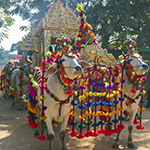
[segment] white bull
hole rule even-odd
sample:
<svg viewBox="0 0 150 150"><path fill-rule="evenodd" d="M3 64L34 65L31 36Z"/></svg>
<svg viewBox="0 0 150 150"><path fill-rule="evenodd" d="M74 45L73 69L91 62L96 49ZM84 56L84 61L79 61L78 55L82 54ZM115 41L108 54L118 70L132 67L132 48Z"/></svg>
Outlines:
<svg viewBox="0 0 150 150"><path fill-rule="evenodd" d="M22 110L22 98L23 97L19 96L20 90L19 92L20 88L19 84L20 84L19 78L20 70L18 69L16 69L12 72L11 77L11 86L14 88L15 96L13 100L12 106L14 106L16 101L20 102L19 103L19 107L18 110ZM28 88L29 74L30 74L29 69L27 65L28 64L26 64L22 66L23 70L21 71L23 71L22 76L23 74L22 83L23 83L22 90L22 94L26 96L27 98L29 91L28 93ZM32 67L32 63L30 63L31 68Z"/></svg>
<svg viewBox="0 0 150 150"><path fill-rule="evenodd" d="M124 90L123 95L125 95L129 97L134 100L135 100L135 104L134 102L129 105L129 108L126 104L126 102L129 100L126 98L124 99L122 107L129 112L130 117L129 121L128 130L129 131L128 140L127 145L128 143L128 147L133 148L134 148L134 144L133 143L131 134L132 132L133 126L133 122L137 111L137 107L140 101L141 97L140 95L138 99L135 98L139 95L140 91L140 87L136 86L135 87L136 92L134 93L130 93L131 89L133 89L133 83L130 77L130 76L127 75L127 73L129 70L128 66L126 71L124 71L123 77L124 75L125 83L123 85ZM125 55L127 56L126 61L128 61L130 65L133 69L131 73L134 72L135 72L136 75L138 75L140 80L140 76L144 74L143 73L147 72L149 69L148 65L143 61L139 54L134 52L133 54ZM112 147L114 148L118 148L119 144L119 137L121 130L120 131L117 135L115 142ZM121 105L119 104L118 104L119 106Z"/></svg>
<svg viewBox="0 0 150 150"><path fill-rule="evenodd" d="M9 87L11 79L11 74L14 68L13 69L13 64L10 62L8 62L4 67L3 71L2 71L4 76L3 79L4 80L3 85L5 87L3 97L5 98L3 99L8 99L9 97Z"/></svg>
<svg viewBox="0 0 150 150"><path fill-rule="evenodd" d="M58 73L57 63L48 68L46 73L48 76L47 84L47 88L61 101L65 101L68 97L69 96L65 94L64 87L62 80L57 76L53 75L56 73ZM59 113L59 109L56 108L56 105L60 102L54 102L56 101L45 92L46 99L44 101L44 105L48 107L47 108L45 112L45 114L47 117L46 122L48 130L49 145L49 149L52 150L52 142L55 134L53 130L52 122L53 120L57 122L58 122ZM76 55L72 57L63 55L61 58L62 64L63 67L69 79L73 80L74 79L78 76L82 74L84 68L88 68L90 65L87 63L83 61L79 61ZM60 137L62 144L62 150L66 149L65 148L64 139L65 135L65 131L67 124L70 112L71 105L70 102L66 104L63 104L61 107L61 116L63 120L61 123L60 133ZM40 89L38 89L38 95L36 99L38 99L39 102L40 100ZM36 128L35 135L38 135L38 129L37 130ZM41 107L39 103L38 102L39 107Z"/></svg>

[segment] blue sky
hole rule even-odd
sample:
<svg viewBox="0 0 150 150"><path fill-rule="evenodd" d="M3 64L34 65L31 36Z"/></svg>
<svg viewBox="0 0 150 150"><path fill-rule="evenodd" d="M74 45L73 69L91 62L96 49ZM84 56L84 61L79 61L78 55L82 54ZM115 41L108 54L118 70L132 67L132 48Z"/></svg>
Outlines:
<svg viewBox="0 0 150 150"><path fill-rule="evenodd" d="M8 35L9 33L9 38L7 39L5 38L0 45L6 50L10 50L11 46L13 43L17 43L17 42L22 40L22 36L23 37L29 33L24 31L19 30L19 28L20 26L29 25L29 22L27 20L23 21L22 18L17 15L18 16L13 16L13 17L15 20L15 24L11 26Z"/></svg>

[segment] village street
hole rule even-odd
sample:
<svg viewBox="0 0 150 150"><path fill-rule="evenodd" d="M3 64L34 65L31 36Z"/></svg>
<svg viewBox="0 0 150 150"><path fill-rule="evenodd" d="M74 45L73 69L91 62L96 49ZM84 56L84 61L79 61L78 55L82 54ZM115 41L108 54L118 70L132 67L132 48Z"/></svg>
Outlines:
<svg viewBox="0 0 150 150"><path fill-rule="evenodd" d="M11 105L11 100L4 100L0 99L0 150L48 150L48 140L44 141L40 141L35 138L34 137L34 129L31 128L28 124L27 117L26 119L27 113L28 111L24 109L24 110L20 111L16 110L18 109L17 105L13 107ZM66 150L112 150L112 148L111 147L114 141L116 135L114 133L113 135L109 137L105 137L104 135L99 135L98 137L94 138L91 137L82 139L83 140L78 140L77 138L73 138L69 137L67 133L71 129L68 125L66 132L66 139L65 137L66 145ZM136 147L136 150L149 150L150 148L150 109L147 109L144 113L143 125L147 128L144 130L140 130L140 131L136 129L136 125L134 125L133 133L133 137L134 143ZM124 123L126 127L123 131L120 137L120 143L119 150L127 150L127 127L128 121L124 121L123 123ZM60 129L55 127L55 131L56 135L54 139L54 150L60 150L59 130Z"/></svg>

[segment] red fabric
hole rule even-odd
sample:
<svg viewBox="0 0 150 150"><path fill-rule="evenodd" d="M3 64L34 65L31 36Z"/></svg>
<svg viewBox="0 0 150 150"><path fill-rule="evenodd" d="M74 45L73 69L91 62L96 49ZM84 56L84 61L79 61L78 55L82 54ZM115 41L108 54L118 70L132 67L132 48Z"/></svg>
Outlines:
<svg viewBox="0 0 150 150"><path fill-rule="evenodd" d="M21 56L16 56L17 59L21 59L23 57Z"/></svg>

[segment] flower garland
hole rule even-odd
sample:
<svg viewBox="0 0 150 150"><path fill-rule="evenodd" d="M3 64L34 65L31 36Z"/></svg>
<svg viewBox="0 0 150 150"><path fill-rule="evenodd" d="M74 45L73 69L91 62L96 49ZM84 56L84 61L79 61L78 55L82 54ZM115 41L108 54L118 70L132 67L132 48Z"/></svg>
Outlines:
<svg viewBox="0 0 150 150"><path fill-rule="evenodd" d="M95 40L95 35L92 31L92 29L91 25L86 22L85 19L86 21L86 16L84 14L83 7L80 5L77 6L77 11L81 12L79 14L79 15L81 19L80 23L79 30L77 37L77 40L75 44L77 48L78 52L80 52L83 47L84 49L86 45L89 44L93 44L97 45L96 38Z"/></svg>
<svg viewBox="0 0 150 150"><path fill-rule="evenodd" d="M93 104L95 112L94 110L93 114L94 118L94 123L91 125L94 126L94 132L92 134L93 137L95 137L99 135L99 133L96 129L96 127L100 125L99 122L97 124L97 115L98 117L97 112L97 106L99 106L99 103L97 103L97 93L96 95L98 88L98 83L97 85L98 80L97 82L98 78L100 78L100 75L98 73L97 66L96 63L94 67L96 75L95 78L95 102ZM88 86L88 93L90 90L90 86ZM88 123L90 119L89 120L89 115L88 118ZM88 99L88 104L90 102ZM90 112L88 109L88 114Z"/></svg>
<svg viewBox="0 0 150 150"><path fill-rule="evenodd" d="M76 101L75 103L75 95L76 97L78 93L75 91L75 85L73 85L74 94L73 95L73 100L71 102L72 107L73 105L72 109L72 113L71 111L70 116L72 117L72 121L68 123L72 126L72 131L71 131L67 134L72 137L75 137L78 133L75 129L76 124L77 126L77 121L75 121L75 116L76 118L77 114L75 111L75 106L79 105L77 103Z"/></svg>
<svg viewBox="0 0 150 150"><path fill-rule="evenodd" d="M41 135L36 137L38 138L36 139L42 140L42 141L47 139L45 134L44 136L43 134L44 130L48 129L47 128L47 126L44 126L44 120L48 119L47 118L47 116L46 116L44 111L48 108L45 106L44 105L44 101L46 98L44 95L44 90L46 87L45 74L44 76L45 68L45 62L44 59L40 65L42 68L42 78L40 82L41 83L40 87L41 91L40 101L41 100L40 102L42 106L42 111L40 119L42 122L42 124Z"/></svg>
<svg viewBox="0 0 150 150"><path fill-rule="evenodd" d="M35 115L37 112L36 108L35 110L35 105L36 105L38 101L34 99L37 95L37 90L40 86L41 90L40 102L42 106L42 115L41 113L42 126L41 135L36 138L40 140L45 140L47 136L43 135L43 130L46 130L47 128L48 127L44 126L44 119L45 121L47 117L46 117L44 112L47 108L48 107L44 106L44 101L46 98L44 95L44 91L45 89L47 94L48 93L50 97L54 99L56 101L54 102L59 102L57 106L56 106L59 110L58 124L59 123L63 121L61 115L61 107L64 103L65 104L69 103L71 97L73 93L73 91L74 90L70 89L70 84L71 84L75 81L68 79L68 78L62 65L62 62L59 55L56 64L57 62L58 73L63 81L64 81L66 87L67 85L68 89L66 93L68 96L68 98L66 100L62 101L60 100L52 93L50 91L47 87L46 84L44 72L45 72L45 64L53 62L55 62L53 57L50 57L47 61L43 60L39 68L37 66L33 71L32 76L30 73L29 87L28 87L30 92L29 96L28 107L29 112L29 116L27 116L29 125L34 128L37 128L38 124L35 121L37 117L35 117ZM42 72L41 69L42 67Z"/></svg>
<svg viewBox="0 0 150 150"><path fill-rule="evenodd" d="M7 63L2 71L1 76L2 89L1 87L2 91L5 90L4 93L8 88L9 90L9 86L6 85L10 85L10 81L6 79L6 74L8 73L9 75L8 68L8 63ZM9 63L10 63L10 62L9 61Z"/></svg>
<svg viewBox="0 0 150 150"><path fill-rule="evenodd" d="M69 123L72 127L72 131L69 132L69 135L73 137L77 135L77 138L82 139L82 138L91 136L93 137L98 136L99 133L103 133L106 136L110 135L114 133L118 133L120 130L119 126L112 130L108 129L107 132L103 127L104 124L108 125L108 127L114 123L115 124L119 121L115 118L112 123L111 121L110 123L110 117L114 114L115 114L119 113L121 109L116 107L116 110L112 112L109 110L112 105L109 100L112 96L113 97L121 92L119 91L124 91L120 88L119 90L117 87L116 91L113 91L113 94L110 94L110 92L105 92L105 86L108 90L114 87L113 86L114 84L118 85L121 81L118 75L119 75L118 69L116 66L115 73L115 78L113 77L109 79L109 83L112 85L108 84L108 85L104 83L104 76L105 78L108 74L107 73L111 72L111 75L113 70L111 67L108 72L106 69L102 69L102 75L99 74L96 69L97 68L96 65L94 67L96 71L91 74L90 75L90 70L88 68L88 78L87 78L85 83L89 92L84 95L83 93L83 89L85 89L84 82L83 78L82 77L79 83L75 82L75 84L78 84L81 89L81 94L78 98L80 102L79 106L75 100L74 100L71 102L73 109L71 113L69 114L73 117L73 121ZM77 122L75 121L76 113L74 110L77 105L80 110L80 114L79 119L81 120L79 125L77 126L80 128L79 135L77 132L74 128L76 126ZM94 107L95 108L93 113L89 111L89 108L93 105ZM95 92L91 92L90 90L90 86L95 86ZM91 97L93 96L96 98L95 99L94 103L90 102L90 97ZM98 93L97 90L97 86L100 86L101 88L101 93ZM93 115L94 117L94 121L93 124L91 119L90 121L90 116ZM82 129L86 127L87 125L87 131L86 131L83 133L82 134ZM94 132L90 131L90 126L93 126L94 128ZM83 101L86 97L87 99L87 101L84 106ZM101 77L101 79L100 83L96 82L97 78L100 79ZM97 111L97 106L99 106L100 104L100 111ZM116 102L114 99L113 103L117 105L119 101ZM86 120L84 124L82 119L86 119L87 116L87 122ZM96 129L100 124L101 126L102 127L97 130ZM86 106L87 110L86 112L83 112L83 108L84 110ZM100 97L100 102L97 102L97 98ZM108 102L107 102L103 100L106 97L108 100ZM95 77L92 81L91 77L91 75ZM100 120L99 119L97 123L97 116L99 116ZM108 120L104 119L108 116ZM77 95L75 92L74 98L76 94ZM105 107L106 104L107 110ZM95 82L93 81L94 79L95 80ZM104 111L105 109L106 113Z"/></svg>
<svg viewBox="0 0 150 150"><path fill-rule="evenodd" d="M87 126L83 124L83 119L85 119L85 115L83 114L83 110L85 107L85 105L83 105L83 99L80 99L80 105L78 105L78 108L81 110L80 113L79 119L81 120L79 125L78 126L80 129L79 135L77 135L77 138L80 139L84 138L85 134L82 133L82 129L86 127ZM82 96L83 98L83 90L85 87L84 88L83 78L83 74L80 81L81 97Z"/></svg>
<svg viewBox="0 0 150 150"><path fill-rule="evenodd" d="M14 94L15 96L14 89L11 85L10 88L8 89L10 89L9 93L11 94L9 95L12 99L12 101L15 97Z"/></svg>
<svg viewBox="0 0 150 150"><path fill-rule="evenodd" d="M19 68L20 72L19 79L20 83L17 85L21 88L19 89L20 93L19 96L22 97L23 95L22 91L23 81L23 67L20 66Z"/></svg>
<svg viewBox="0 0 150 150"><path fill-rule="evenodd" d="M103 109L105 108L103 107L105 104L104 98L106 94L104 87L105 87L104 79L106 71L106 68L102 68L104 69L100 68L102 69L101 72L102 70L101 77L101 83L100 81L101 93L98 95L101 96L101 99L99 103L100 107L99 116L99 120L100 118L99 123L101 124L101 128L98 129L98 131L101 135L101 133L105 133L105 128L103 128L104 123L105 124L104 120L104 116L105 114Z"/></svg>
<svg viewBox="0 0 150 150"><path fill-rule="evenodd" d="M3 84L2 77L2 73L1 71L0 80L0 91L3 91L3 87L2 84L3 86L2 82Z"/></svg>
<svg viewBox="0 0 150 150"><path fill-rule="evenodd" d="M28 113L29 115L27 116L28 120L28 124L33 128L37 128L38 127L38 123L37 123L34 121L38 118L34 115L37 113L37 108L36 110L35 105L39 102L36 100L35 99L37 95L37 89L38 89L40 85L36 80L35 82L35 78L37 79L40 75L41 77L40 73L42 72L39 71L40 69L36 67L33 71L33 75L36 70L37 72L34 77L31 73L29 76L30 80L29 78L29 88L28 86L29 92L29 97L28 95L29 100L27 104L29 112Z"/></svg>
<svg viewBox="0 0 150 150"><path fill-rule="evenodd" d="M143 95L147 92L143 90L143 85L144 81L148 80L146 79L148 78L144 77L142 79L142 86L141 84L142 87L140 91L141 91L141 97L140 104L141 102L140 109L140 116L137 116L137 117L140 122L138 123L140 124L135 127L139 130L142 130L146 128L142 125L142 112L145 111L145 107L144 109L143 104L145 101L143 99Z"/></svg>

